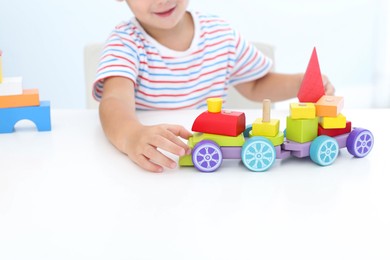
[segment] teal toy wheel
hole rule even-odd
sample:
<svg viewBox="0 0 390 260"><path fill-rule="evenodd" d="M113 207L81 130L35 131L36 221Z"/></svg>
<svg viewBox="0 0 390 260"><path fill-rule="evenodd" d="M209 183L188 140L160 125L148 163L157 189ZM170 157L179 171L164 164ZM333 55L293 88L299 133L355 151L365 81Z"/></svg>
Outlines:
<svg viewBox="0 0 390 260"><path fill-rule="evenodd" d="M276 152L274 147L272 143L267 139L263 137L252 137L245 142L242 148L241 154L242 160L244 164L249 170L257 172L262 172L267 170L271 167L274 162L276 158Z"/></svg>
<svg viewBox="0 0 390 260"><path fill-rule="evenodd" d="M323 135L318 137L314 140L310 146L310 157L312 161L321 166L327 166L333 163L336 159L338 155L339 151L339 146L337 142L334 138L327 136Z"/></svg>

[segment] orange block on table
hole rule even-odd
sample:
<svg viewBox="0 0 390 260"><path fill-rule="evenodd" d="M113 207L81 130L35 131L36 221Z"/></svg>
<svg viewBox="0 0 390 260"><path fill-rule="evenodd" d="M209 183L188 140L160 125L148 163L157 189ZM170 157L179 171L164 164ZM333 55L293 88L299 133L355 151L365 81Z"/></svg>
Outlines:
<svg viewBox="0 0 390 260"><path fill-rule="evenodd" d="M317 101L315 105L316 107L316 116L321 117L337 117L343 108L344 106L344 98L339 96L330 96L324 95Z"/></svg>
<svg viewBox="0 0 390 260"><path fill-rule="evenodd" d="M40 102L39 97L39 93L38 89L25 89L24 91L23 89L23 94L19 95L0 96L0 108L9 108L18 107L35 106L39 106Z"/></svg>

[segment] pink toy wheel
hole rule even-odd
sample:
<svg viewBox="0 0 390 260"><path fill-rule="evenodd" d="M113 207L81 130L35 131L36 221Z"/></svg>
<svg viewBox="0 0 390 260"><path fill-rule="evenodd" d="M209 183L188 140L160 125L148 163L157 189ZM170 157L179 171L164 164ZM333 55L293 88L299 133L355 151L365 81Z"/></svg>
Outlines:
<svg viewBox="0 0 390 260"><path fill-rule="evenodd" d="M372 150L374 143L374 139L372 133L368 130L361 128L355 128L349 135L347 139L347 148L349 153L354 156L360 158L365 157Z"/></svg>
<svg viewBox="0 0 390 260"><path fill-rule="evenodd" d="M213 141L207 140L203 140L194 146L192 154L192 160L194 165L199 171L206 172L212 172L218 169L222 162L222 153L220 148L218 144Z"/></svg>

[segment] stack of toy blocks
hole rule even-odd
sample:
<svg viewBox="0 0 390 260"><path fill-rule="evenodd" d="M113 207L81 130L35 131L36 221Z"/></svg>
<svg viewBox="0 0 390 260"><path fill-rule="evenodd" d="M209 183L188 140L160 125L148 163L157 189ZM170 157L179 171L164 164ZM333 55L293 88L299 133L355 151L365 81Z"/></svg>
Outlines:
<svg viewBox="0 0 390 260"><path fill-rule="evenodd" d="M345 116L341 113L344 103L343 97L333 96L322 96L316 103L316 114L319 118L318 135L325 135L333 137L351 132L352 127L350 121L347 121Z"/></svg>
<svg viewBox="0 0 390 260"><path fill-rule="evenodd" d="M325 91L323 83L315 47L302 82L298 96L300 103L294 103L290 104L290 114L286 119L286 139L291 142L286 142L290 149L294 142L301 144L308 143L307 149L309 149L310 142L320 135L325 135L333 137L351 132L351 122L347 122L345 116L341 113L344 103L343 97L325 95ZM293 156L300 157L298 153Z"/></svg>
<svg viewBox="0 0 390 260"><path fill-rule="evenodd" d="M22 77L7 78L3 78L2 69L2 53L0 49L0 133L10 133L14 131L14 127L17 122L21 120L29 120L33 122L39 131L51 131L50 108L50 101L40 101L38 89L23 89L22 81Z"/></svg>

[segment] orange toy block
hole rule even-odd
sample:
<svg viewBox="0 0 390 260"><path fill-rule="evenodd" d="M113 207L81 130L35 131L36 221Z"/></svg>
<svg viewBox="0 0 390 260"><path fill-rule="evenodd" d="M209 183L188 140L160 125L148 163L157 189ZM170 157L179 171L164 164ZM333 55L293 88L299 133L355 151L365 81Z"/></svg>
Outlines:
<svg viewBox="0 0 390 260"><path fill-rule="evenodd" d="M352 129L352 125L350 121L348 121L346 122L346 126L345 128L333 129L327 129L323 128L319 123L318 128L318 136L322 135L326 135L331 137L335 137L336 136L345 134L350 133Z"/></svg>
<svg viewBox="0 0 390 260"><path fill-rule="evenodd" d="M9 108L18 107L35 106L39 106L40 102L39 97L39 93L38 89L25 89L27 90L23 90L23 94L19 95L0 96L0 108Z"/></svg>
<svg viewBox="0 0 390 260"><path fill-rule="evenodd" d="M320 121L319 122L322 127L326 129L334 129L345 128L346 126L346 117L341 113L336 117L320 117Z"/></svg>
<svg viewBox="0 0 390 260"><path fill-rule="evenodd" d="M325 95L318 100L315 106L316 106L316 115L319 117L337 117L340 113L344 106L344 98L339 96L329 96Z"/></svg>
<svg viewBox="0 0 390 260"><path fill-rule="evenodd" d="M322 75L321 73L317 55L316 48L314 48L308 65L297 96L300 102L311 102L316 103L321 97L321 96L325 95L325 91L322 79Z"/></svg>

